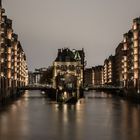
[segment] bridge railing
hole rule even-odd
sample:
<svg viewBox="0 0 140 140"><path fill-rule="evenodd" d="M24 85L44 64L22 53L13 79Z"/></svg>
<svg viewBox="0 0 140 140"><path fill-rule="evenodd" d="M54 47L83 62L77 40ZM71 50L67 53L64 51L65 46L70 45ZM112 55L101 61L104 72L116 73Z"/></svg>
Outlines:
<svg viewBox="0 0 140 140"><path fill-rule="evenodd" d="M93 86L93 89L120 89L120 90L124 88L121 86L116 86L106 85L102 85L100 86Z"/></svg>
<svg viewBox="0 0 140 140"><path fill-rule="evenodd" d="M33 85L22 86L17 89L22 90L34 89L36 90L39 89L49 89L53 87L50 85L45 85L39 84L35 84Z"/></svg>

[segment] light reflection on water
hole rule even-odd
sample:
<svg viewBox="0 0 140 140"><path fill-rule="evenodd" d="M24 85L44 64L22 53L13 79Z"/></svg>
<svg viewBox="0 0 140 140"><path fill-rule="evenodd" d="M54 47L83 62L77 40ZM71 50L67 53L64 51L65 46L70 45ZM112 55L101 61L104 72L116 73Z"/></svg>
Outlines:
<svg viewBox="0 0 140 140"><path fill-rule="evenodd" d="M23 97L6 107L0 109L0 140L8 140L12 138L14 140L30 140L34 139L45 140L87 140L85 139L91 140L95 139L96 140L119 140L138 140L140 136L140 106L121 99L112 97L112 95L101 92L89 91L86 95L84 99L79 100L77 104L75 105L57 104L56 102L52 102L42 96L39 91L33 91L29 92L26 92Z"/></svg>

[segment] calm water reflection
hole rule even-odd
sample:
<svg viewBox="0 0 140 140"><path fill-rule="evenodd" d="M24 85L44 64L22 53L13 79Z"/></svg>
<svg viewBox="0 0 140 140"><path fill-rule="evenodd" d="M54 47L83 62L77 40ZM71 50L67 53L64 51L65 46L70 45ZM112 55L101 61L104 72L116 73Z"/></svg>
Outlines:
<svg viewBox="0 0 140 140"><path fill-rule="evenodd" d="M98 93L94 92L94 91L87 93L85 99L80 100L76 105L60 105L53 102L48 101L47 99L43 98L39 91L34 91L27 93L20 99L7 107L0 109L0 140L138 140L140 137L140 106L136 105L124 100L115 98L110 95L103 93L98 92Z"/></svg>

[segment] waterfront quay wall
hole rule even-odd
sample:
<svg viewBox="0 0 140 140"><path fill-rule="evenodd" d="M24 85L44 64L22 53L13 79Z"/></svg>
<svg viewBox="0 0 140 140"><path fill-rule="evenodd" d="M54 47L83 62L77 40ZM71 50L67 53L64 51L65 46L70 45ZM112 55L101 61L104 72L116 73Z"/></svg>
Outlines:
<svg viewBox="0 0 140 140"><path fill-rule="evenodd" d="M140 94L137 90L133 88L128 88L130 89L123 89L123 92L121 94L123 97L127 97L126 98L140 103Z"/></svg>
<svg viewBox="0 0 140 140"><path fill-rule="evenodd" d="M11 88L13 87L9 88L3 89L5 88L1 89L0 90L0 106L1 106L5 105L9 103L9 101L13 101L14 100L22 95L23 91L22 92L18 90L18 88L17 87Z"/></svg>
<svg viewBox="0 0 140 140"><path fill-rule="evenodd" d="M91 88L90 90L100 91L101 93L101 91L111 94L115 96L118 96L126 99L131 100L137 103L140 103L140 94L136 89L132 88L127 88L129 89L124 88L118 89L120 88Z"/></svg>

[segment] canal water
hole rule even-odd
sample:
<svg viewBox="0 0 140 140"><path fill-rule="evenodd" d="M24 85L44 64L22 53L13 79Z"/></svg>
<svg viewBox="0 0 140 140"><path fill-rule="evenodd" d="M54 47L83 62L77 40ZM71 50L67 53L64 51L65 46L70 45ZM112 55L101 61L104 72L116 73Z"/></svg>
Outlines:
<svg viewBox="0 0 140 140"><path fill-rule="evenodd" d="M76 105L57 104L54 102L52 102L42 96L39 91L29 91L24 94L19 100L15 101L9 105L4 107L0 109L0 140L140 140L140 105L136 104L130 102L117 97L117 98L105 93L92 91L85 93L86 94L85 98L80 100Z"/></svg>

